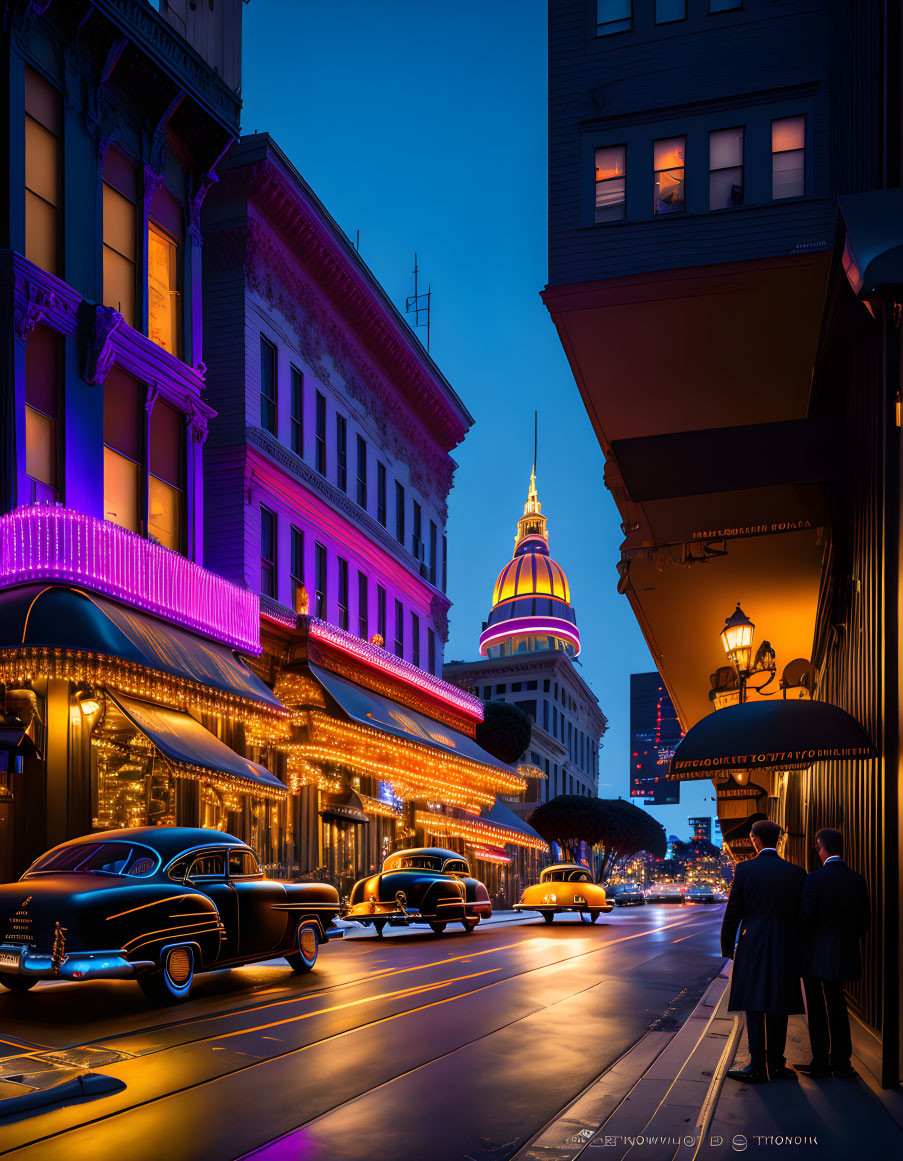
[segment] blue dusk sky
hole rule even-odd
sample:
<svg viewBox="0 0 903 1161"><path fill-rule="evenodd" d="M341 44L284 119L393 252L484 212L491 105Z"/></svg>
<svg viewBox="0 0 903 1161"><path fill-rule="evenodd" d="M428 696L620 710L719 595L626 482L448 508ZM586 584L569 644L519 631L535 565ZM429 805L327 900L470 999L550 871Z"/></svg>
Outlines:
<svg viewBox="0 0 903 1161"><path fill-rule="evenodd" d="M352 240L360 230L360 254L400 308L411 292L414 251L433 294L431 354L476 420L454 457L459 465L450 499L448 593L454 602L446 659L475 660L496 576L511 555L516 524L526 499L533 449L533 411L539 410L538 490L549 525L551 551L568 575L582 641L580 669L610 720L600 757L600 795L628 797L629 674L655 668L626 599L616 594L618 547L622 537L617 510L602 482L603 458L540 293L547 280L546 0L469 0L457 5L424 4L418 0L254 0L244 9L243 132L269 131ZM711 783L683 784L681 805L653 811L669 832L685 837L688 816L716 814Z"/></svg>

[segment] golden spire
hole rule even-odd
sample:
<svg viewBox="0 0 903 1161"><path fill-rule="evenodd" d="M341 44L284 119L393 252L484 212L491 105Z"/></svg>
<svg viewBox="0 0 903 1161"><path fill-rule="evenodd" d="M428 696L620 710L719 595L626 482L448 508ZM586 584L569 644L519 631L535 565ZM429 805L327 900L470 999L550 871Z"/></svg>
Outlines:
<svg viewBox="0 0 903 1161"><path fill-rule="evenodd" d="M524 515L518 521L515 545L515 549L526 536L539 535L548 543L548 535L546 529L547 518L541 514L541 506L536 487L536 472L534 459L527 499L524 506Z"/></svg>

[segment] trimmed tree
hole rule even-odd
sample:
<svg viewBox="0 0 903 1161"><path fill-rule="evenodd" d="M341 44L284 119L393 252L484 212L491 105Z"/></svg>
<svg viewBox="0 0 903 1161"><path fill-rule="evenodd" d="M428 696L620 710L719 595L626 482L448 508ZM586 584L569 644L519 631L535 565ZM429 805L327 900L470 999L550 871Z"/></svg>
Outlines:
<svg viewBox="0 0 903 1161"><path fill-rule="evenodd" d="M617 863L644 850L656 857L663 857L666 846L665 832L652 816L629 802L620 799L606 800L576 795L561 795L539 806L530 816L528 822L548 842L557 842L572 862L577 860L580 842L584 842L594 848L596 881L604 883Z"/></svg>
<svg viewBox="0 0 903 1161"><path fill-rule="evenodd" d="M532 720L527 713L515 704L496 701L485 701L484 706L484 720L476 726L475 741L492 756L509 765L516 762L530 745L532 730Z"/></svg>

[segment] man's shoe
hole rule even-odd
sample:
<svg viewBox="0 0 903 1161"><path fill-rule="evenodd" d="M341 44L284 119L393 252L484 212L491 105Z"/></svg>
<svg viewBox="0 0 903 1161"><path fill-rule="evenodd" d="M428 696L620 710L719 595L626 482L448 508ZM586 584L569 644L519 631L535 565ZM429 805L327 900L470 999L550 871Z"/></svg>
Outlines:
<svg viewBox="0 0 903 1161"><path fill-rule="evenodd" d="M765 1067L757 1066L755 1067L750 1064L744 1068L728 1070L727 1077L733 1080L749 1083L763 1083L768 1082L769 1078L768 1073Z"/></svg>
<svg viewBox="0 0 903 1161"><path fill-rule="evenodd" d="M817 1078L826 1077L831 1075L831 1070L830 1066L827 1062L814 1059L807 1064L795 1066L797 1072L801 1073L808 1076Z"/></svg>
<svg viewBox="0 0 903 1161"><path fill-rule="evenodd" d="M783 1064L773 1067L769 1066L768 1071L769 1079L773 1081L781 1079L797 1079L795 1071Z"/></svg>
<svg viewBox="0 0 903 1161"><path fill-rule="evenodd" d="M854 1079L859 1076L849 1063L844 1065L836 1067L831 1070L835 1077L847 1079Z"/></svg>

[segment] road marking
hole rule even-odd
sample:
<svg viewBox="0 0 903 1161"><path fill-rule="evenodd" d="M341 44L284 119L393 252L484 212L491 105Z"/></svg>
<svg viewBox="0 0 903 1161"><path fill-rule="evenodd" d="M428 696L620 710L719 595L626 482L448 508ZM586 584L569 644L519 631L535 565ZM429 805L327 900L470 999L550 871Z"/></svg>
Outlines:
<svg viewBox="0 0 903 1161"><path fill-rule="evenodd" d="M687 939L692 938L699 934L699 932L695 932L688 935L672 941L675 944L683 941Z"/></svg>

